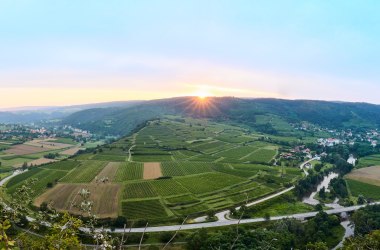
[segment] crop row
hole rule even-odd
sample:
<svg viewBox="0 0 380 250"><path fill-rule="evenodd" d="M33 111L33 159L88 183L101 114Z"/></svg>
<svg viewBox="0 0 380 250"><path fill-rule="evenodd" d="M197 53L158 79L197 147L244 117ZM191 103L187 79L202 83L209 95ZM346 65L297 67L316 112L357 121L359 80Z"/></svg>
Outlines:
<svg viewBox="0 0 380 250"><path fill-rule="evenodd" d="M177 179L178 182L185 187L191 192L195 194L201 194L216 191L241 182L245 181L246 179L234 176L221 173L205 173L205 174L194 176L182 177Z"/></svg>
<svg viewBox="0 0 380 250"><path fill-rule="evenodd" d="M143 177L143 165L142 163L128 162L120 165L115 176L115 181L118 182L122 182L128 180L135 180L142 179Z"/></svg>
<svg viewBox="0 0 380 250"><path fill-rule="evenodd" d="M122 201L122 213L126 218L141 219L150 219L163 218L168 216L168 215L165 209L161 203L160 200L156 199L151 199L153 200L130 201Z"/></svg>
<svg viewBox="0 0 380 250"><path fill-rule="evenodd" d="M81 162L81 165L73 170L67 175L62 179L62 182L73 183L87 183L92 181L99 173L105 166L107 162L88 160L90 161L85 161Z"/></svg>

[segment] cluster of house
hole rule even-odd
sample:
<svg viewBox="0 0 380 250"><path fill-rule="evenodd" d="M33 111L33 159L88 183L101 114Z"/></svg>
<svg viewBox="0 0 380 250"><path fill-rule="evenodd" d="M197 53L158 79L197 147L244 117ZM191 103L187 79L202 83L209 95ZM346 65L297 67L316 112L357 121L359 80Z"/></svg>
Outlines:
<svg viewBox="0 0 380 250"><path fill-rule="evenodd" d="M73 136L76 138L87 138L87 139L92 137L92 135L89 131L80 129L79 128L75 128L71 126L66 125L61 128L63 130L63 134Z"/></svg>
<svg viewBox="0 0 380 250"><path fill-rule="evenodd" d="M22 141L29 138L36 137L32 135L28 127L27 127L20 125L16 125L8 124L6 125L1 125L0 128L0 140L11 140L15 142L18 141Z"/></svg>
<svg viewBox="0 0 380 250"><path fill-rule="evenodd" d="M338 145L342 143L343 143L343 141L339 139L333 138L321 138L317 140L318 144L326 147L332 147L336 145Z"/></svg>
<svg viewBox="0 0 380 250"><path fill-rule="evenodd" d="M304 145L300 145L302 146L297 146L290 150L290 152L284 152L280 154L280 157L284 159L294 159L301 154L307 158L311 159L315 157L321 157L318 155L312 155L312 154L311 150Z"/></svg>
<svg viewBox="0 0 380 250"><path fill-rule="evenodd" d="M379 136L379 132L376 130L371 130L367 132L363 133L359 133L355 134L354 135L352 131L344 131L338 132L334 130L329 130L328 132L335 136L334 138L321 138L317 140L318 144L323 146L330 147L341 144L346 144L353 145L357 142L367 142L371 144L371 146L376 147L378 144Z"/></svg>
<svg viewBox="0 0 380 250"><path fill-rule="evenodd" d="M30 129L30 133L35 134L46 134L48 132L47 129L46 130L43 126L42 128Z"/></svg>

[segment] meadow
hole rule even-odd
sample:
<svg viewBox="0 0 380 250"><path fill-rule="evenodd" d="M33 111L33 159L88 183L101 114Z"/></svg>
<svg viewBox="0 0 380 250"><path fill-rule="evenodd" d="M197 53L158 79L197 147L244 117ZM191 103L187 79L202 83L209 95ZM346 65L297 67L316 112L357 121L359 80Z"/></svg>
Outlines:
<svg viewBox="0 0 380 250"><path fill-rule="evenodd" d="M348 174L345 178L351 195L356 198L361 195L368 199L376 200L380 200L380 166L374 166L370 167L366 167L357 169Z"/></svg>
<svg viewBox="0 0 380 250"><path fill-rule="evenodd" d="M361 168L373 166L380 166L380 155L378 154L376 155L372 155L360 158L358 163L356 167L359 168Z"/></svg>

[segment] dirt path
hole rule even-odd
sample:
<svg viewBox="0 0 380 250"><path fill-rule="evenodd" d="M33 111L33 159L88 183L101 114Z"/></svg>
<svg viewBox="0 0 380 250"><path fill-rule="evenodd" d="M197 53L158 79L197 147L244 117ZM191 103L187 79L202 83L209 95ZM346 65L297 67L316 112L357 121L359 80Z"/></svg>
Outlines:
<svg viewBox="0 0 380 250"><path fill-rule="evenodd" d="M134 134L132 141L132 146L129 148L128 153L129 153L128 160L126 161L131 162L132 160L132 150L136 145L136 138L138 134L137 132L136 134Z"/></svg>
<svg viewBox="0 0 380 250"><path fill-rule="evenodd" d="M154 162L150 163L144 163L144 169L143 178L148 180L151 179L155 179L162 176L161 167L160 163Z"/></svg>

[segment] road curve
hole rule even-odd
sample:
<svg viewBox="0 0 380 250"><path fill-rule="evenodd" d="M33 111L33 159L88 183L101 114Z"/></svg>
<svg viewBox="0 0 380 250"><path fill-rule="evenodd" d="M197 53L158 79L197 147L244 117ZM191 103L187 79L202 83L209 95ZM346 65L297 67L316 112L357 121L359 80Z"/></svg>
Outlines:
<svg viewBox="0 0 380 250"><path fill-rule="evenodd" d="M290 191L294 189L295 187L293 186L291 187L281 191L265 197L249 203L245 205L248 207L250 207L264 202L268 200L272 199ZM215 214L215 215L218 219L218 221L226 221L229 219L225 218L229 215L230 211L229 210L225 210ZM242 207L240 206L235 208L238 210ZM207 218L205 217L199 217L202 218ZM199 221L199 219L198 222L202 222L203 221ZM196 218L195 221L197 221L197 220Z"/></svg>
<svg viewBox="0 0 380 250"><path fill-rule="evenodd" d="M13 174L1 180L0 181L0 187L4 186L4 184L12 178L28 170L23 171L19 170L16 170L12 173Z"/></svg>
<svg viewBox="0 0 380 250"><path fill-rule="evenodd" d="M295 187L293 186L291 187L286 189L279 192L260 199L249 203L245 206L249 207L262 203L266 201L277 197L294 189ZM226 221L230 220L226 217L230 214L229 210L225 210L215 214L216 218L217 216L218 221ZM314 160L318 160L319 158L318 157L314 157L314 158L308 160L304 162L300 165L300 169L303 170L306 176L309 174L305 168L304 170L305 165L309 163ZM203 216L201 217L195 218L193 221L197 223L204 222L207 220L207 216ZM240 207L236 207L236 210L238 210L242 207L238 206Z"/></svg>
<svg viewBox="0 0 380 250"><path fill-rule="evenodd" d="M131 233L153 232L162 232L184 230L189 230L196 229L217 227L230 226L241 224L248 224L267 221L268 219L262 218L255 218L253 219L244 219L239 222L239 220L232 220L220 221L204 223L199 223L182 225L162 226L142 228L131 228ZM269 218L269 222L270 221L275 221L284 219L288 218L292 218L301 220L309 218L314 217L319 213L317 212L307 212L309 213L304 213L273 217ZM324 211L328 214L339 214L343 212L350 212L355 211L368 205L359 205L357 206L346 207L342 208L329 210ZM112 232L119 233L123 233L125 229L118 228L112 231ZM82 228L81 231L88 231L88 229ZM109 229L105 229L103 230L111 232L111 230ZM380 204L380 202L370 204L372 205L376 204ZM126 230L129 231L129 229Z"/></svg>
<svg viewBox="0 0 380 250"><path fill-rule="evenodd" d="M264 218L260 218L237 220L236 219L232 220L218 221L214 222L202 223L189 224L181 225L161 226L142 228L136 228L126 229L134 233L153 232L163 232L183 230L189 230L196 229L217 227L230 226L241 224L247 224L268 221L266 220L273 221L289 218L299 219L301 220L309 218L316 216L318 212L307 212L309 213L294 214L290 215L278 216L272 217L268 219ZM355 211L368 205L359 205L355 206L333 209L324 211L328 214L338 214L344 212L350 212ZM12 175L7 177L0 181L0 187L2 186L13 177L23 173L23 171L15 171ZM119 233L123 233L125 229L123 228L117 228L112 230L109 228L96 229L99 231L105 230L104 231ZM89 228L81 228L81 231L86 232L90 230ZM39 222L42 224L49 226L48 222ZM27 217L28 220L33 221L35 220L33 218ZM370 205L380 204L380 202L376 202ZM285 192L286 190L282 191Z"/></svg>
<svg viewBox="0 0 380 250"><path fill-rule="evenodd" d="M312 158L304 162L300 165L300 169L304 171L305 175L308 176L309 174L307 170L306 168L305 170L305 165L315 160L316 160L320 159L317 157L313 157L315 158Z"/></svg>

